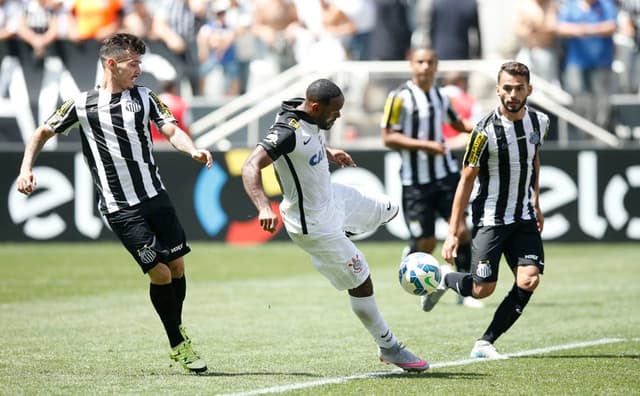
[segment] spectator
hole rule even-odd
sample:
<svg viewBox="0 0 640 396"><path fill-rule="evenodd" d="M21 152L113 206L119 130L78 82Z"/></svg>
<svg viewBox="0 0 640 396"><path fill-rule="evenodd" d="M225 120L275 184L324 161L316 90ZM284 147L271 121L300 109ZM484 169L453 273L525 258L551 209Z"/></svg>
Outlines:
<svg viewBox="0 0 640 396"><path fill-rule="evenodd" d="M201 89L197 48L197 34L200 28L206 22L207 3L202 0L163 0L154 15L153 22L153 29L164 43L184 66L184 73L189 80L192 92L197 95L201 95Z"/></svg>
<svg viewBox="0 0 640 396"><path fill-rule="evenodd" d="M295 64L293 52L293 44L295 40L295 36L289 28L293 26L297 22L298 18L296 8L293 0L255 0L253 32L258 39L263 45L268 53L267 57L272 58L277 65L278 71L282 71L287 69Z"/></svg>
<svg viewBox="0 0 640 396"><path fill-rule="evenodd" d="M370 58L373 60L402 60L407 59L411 43L411 37L412 31L408 15L409 13L409 5L407 0L375 0L376 12L375 24L370 36Z"/></svg>
<svg viewBox="0 0 640 396"><path fill-rule="evenodd" d="M41 59L44 57L47 49L58 37L58 27L57 10L61 7L61 2L56 0L29 0L25 5L23 13L20 19L18 34L20 38L30 45L36 58Z"/></svg>
<svg viewBox="0 0 640 396"><path fill-rule="evenodd" d="M476 99L467 92L468 84L468 76L461 72L450 72L445 75L441 92L448 96L454 109L462 119L468 119L472 124L476 124L482 118L482 110L480 105ZM468 139L468 133L460 132L447 123L443 123L443 136L448 147L453 150L457 149L461 149L465 147Z"/></svg>
<svg viewBox="0 0 640 396"><path fill-rule="evenodd" d="M185 99L178 95L177 85L175 80L174 80L160 82L161 92L158 96L162 102L167 106L173 115L177 123L177 126L189 135L189 127L192 121L192 117L188 102ZM154 123L151 123L151 128L152 138L154 145L160 142L164 142L168 143L166 136L159 131Z"/></svg>
<svg viewBox="0 0 640 396"><path fill-rule="evenodd" d="M293 24L291 29L295 35L294 54L297 63L306 63L310 64L319 63L325 63L346 60L346 52L340 40L330 32L330 26L323 19L323 9L329 4L327 0L295 0L298 17L298 22Z"/></svg>
<svg viewBox="0 0 640 396"><path fill-rule="evenodd" d="M321 0L323 22L330 33L340 38L349 58L353 60L365 60L369 59L369 44L371 33L375 23L375 4L373 0L366 0L334 1Z"/></svg>
<svg viewBox="0 0 640 396"><path fill-rule="evenodd" d="M148 10L146 2L143 0L130 0L125 8L125 15L123 21L123 31L134 35L141 38L149 38L154 39L158 38L153 34L152 28L153 24L153 16Z"/></svg>
<svg viewBox="0 0 640 396"><path fill-rule="evenodd" d="M218 65L222 66L224 75L224 91L227 96L234 96L238 94L240 90L239 67L236 56L235 37L235 33L232 28L228 26L225 20L226 11L231 7L229 0L215 0L211 5L212 18L204 25L200 29L197 35L198 57L200 64L201 87L200 92L205 93L206 80L211 71Z"/></svg>
<svg viewBox="0 0 640 396"><path fill-rule="evenodd" d="M433 0L431 5L429 21L429 28L431 45L441 60L453 60L481 58L481 42L477 0L458 0L454 1L442 0Z"/></svg>
<svg viewBox="0 0 640 396"><path fill-rule="evenodd" d="M117 32L121 29L124 15L123 4L121 0L106 0L102 1L88 0L75 0L71 9L72 13L71 28L69 32L69 38L74 41L88 40L93 39L99 41L103 40Z"/></svg>
<svg viewBox="0 0 640 396"><path fill-rule="evenodd" d="M521 47L516 58L519 61L529 66L531 71L553 84L560 86L559 76L558 51L556 44L556 31L557 9L555 0L522 0L518 4L514 26L514 30L521 43Z"/></svg>
<svg viewBox="0 0 640 396"><path fill-rule="evenodd" d="M620 32L628 43L628 49L624 54L625 72L622 78L622 87L625 92L630 93L639 93L640 85L640 0L619 0L621 23Z"/></svg>
<svg viewBox="0 0 640 396"><path fill-rule="evenodd" d="M612 65L614 57L613 35L616 31L617 8L612 0L567 0L563 5L559 13L557 29L558 34L565 39L565 57L563 83L563 88L576 97L576 110L599 125L605 127L607 123L609 108L608 98L611 92L612 76Z"/></svg>

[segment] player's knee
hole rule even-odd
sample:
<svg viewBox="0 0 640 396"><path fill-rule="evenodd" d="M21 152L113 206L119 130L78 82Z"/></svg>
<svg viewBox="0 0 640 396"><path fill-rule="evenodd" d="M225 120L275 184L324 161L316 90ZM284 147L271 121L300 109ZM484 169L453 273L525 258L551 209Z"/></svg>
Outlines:
<svg viewBox="0 0 640 396"><path fill-rule="evenodd" d="M537 287L540 281L540 277L539 274L519 274L517 281L517 286L524 290L530 291L534 291Z"/></svg>
<svg viewBox="0 0 640 396"><path fill-rule="evenodd" d="M184 274L184 261L183 257L181 257L174 260L170 261L168 265L171 271L171 276L174 278L181 278Z"/></svg>
<svg viewBox="0 0 640 396"><path fill-rule="evenodd" d="M154 267L150 269L147 273L152 283L162 285L171 283L172 278L171 271L167 265L163 263L157 263Z"/></svg>
<svg viewBox="0 0 640 396"><path fill-rule="evenodd" d="M496 282L482 283L478 283L474 282L472 292L473 297L480 299L488 297L493 293L496 287Z"/></svg>

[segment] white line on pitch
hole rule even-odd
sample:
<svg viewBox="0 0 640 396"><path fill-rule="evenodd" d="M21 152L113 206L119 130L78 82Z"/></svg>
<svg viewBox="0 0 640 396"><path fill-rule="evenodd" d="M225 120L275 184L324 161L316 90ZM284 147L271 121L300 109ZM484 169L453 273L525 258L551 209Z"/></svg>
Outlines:
<svg viewBox="0 0 640 396"><path fill-rule="evenodd" d="M353 380L383 377L404 373L400 368L392 371L367 373L343 377L327 378L319 380L265 388L244 392L221 395L219 396L249 396L276 393L283 393L289 391L347 382ZM562 350L575 349L599 345L609 344L628 341L632 341L639 342L640 338L634 338L630 339L622 338L604 338L602 339L582 342L570 343L506 354L507 357L518 357L535 355L553 352ZM435 369L445 367L458 366L490 361L486 359L465 359L454 361L430 364L430 369Z"/></svg>

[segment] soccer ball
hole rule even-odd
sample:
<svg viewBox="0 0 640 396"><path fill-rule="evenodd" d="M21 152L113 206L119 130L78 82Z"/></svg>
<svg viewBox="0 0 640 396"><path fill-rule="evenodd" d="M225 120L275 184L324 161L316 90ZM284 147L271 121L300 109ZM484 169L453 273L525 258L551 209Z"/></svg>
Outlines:
<svg viewBox="0 0 640 396"><path fill-rule="evenodd" d="M423 252L416 252L408 255L401 261L398 274L400 284L405 291L413 295L421 296L430 294L437 290L441 280L441 275L440 266L436 259L431 255Z"/></svg>

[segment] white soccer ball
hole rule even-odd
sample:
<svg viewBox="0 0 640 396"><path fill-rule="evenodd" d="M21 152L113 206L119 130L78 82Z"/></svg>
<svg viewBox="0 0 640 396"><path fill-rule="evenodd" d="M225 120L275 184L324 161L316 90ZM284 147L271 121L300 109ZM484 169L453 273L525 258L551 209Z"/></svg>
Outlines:
<svg viewBox="0 0 640 396"><path fill-rule="evenodd" d="M423 252L416 252L408 255L402 260L398 271L400 285L408 293L414 295L421 296L430 294L437 290L441 280L441 275L440 266L436 259L431 255Z"/></svg>

